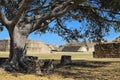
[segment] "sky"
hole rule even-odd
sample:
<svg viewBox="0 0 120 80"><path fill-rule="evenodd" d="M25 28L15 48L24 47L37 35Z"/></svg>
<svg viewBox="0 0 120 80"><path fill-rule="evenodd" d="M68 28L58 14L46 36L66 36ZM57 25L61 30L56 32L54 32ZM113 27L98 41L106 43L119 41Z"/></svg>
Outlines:
<svg viewBox="0 0 120 80"><path fill-rule="evenodd" d="M32 33L29 35L29 39L34 40L40 40L47 44L51 44L58 45L58 46L62 45L66 43L67 42L63 40L65 39L63 39L56 34L47 33L40 36L41 35ZM120 36L120 33L115 33L113 29L111 29L109 36L106 36L105 39L110 41L115 39L116 37ZM2 40L10 37L9 36L7 29L3 28L5 29L1 32L0 33L0 40ZM74 27L76 24L76 27L79 27L80 26L79 23L75 22L74 23L70 22L72 23L66 24L72 27Z"/></svg>

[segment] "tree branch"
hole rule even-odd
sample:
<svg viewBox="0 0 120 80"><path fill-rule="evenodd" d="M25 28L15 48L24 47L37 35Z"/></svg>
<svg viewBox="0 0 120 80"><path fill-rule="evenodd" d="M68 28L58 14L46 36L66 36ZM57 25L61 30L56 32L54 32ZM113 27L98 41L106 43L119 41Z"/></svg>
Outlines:
<svg viewBox="0 0 120 80"><path fill-rule="evenodd" d="M27 11L28 12L35 11L45 8L49 7L51 5L43 5L45 6L36 7L38 8L33 8Z"/></svg>
<svg viewBox="0 0 120 80"><path fill-rule="evenodd" d="M2 5L7 5L8 3L8 1L6 0L1 0L0 3Z"/></svg>
<svg viewBox="0 0 120 80"><path fill-rule="evenodd" d="M11 21L9 21L5 15L2 10L2 6L0 6L0 18L1 22L7 27L10 23L11 25Z"/></svg>
<svg viewBox="0 0 120 80"><path fill-rule="evenodd" d="M120 13L118 12L116 12L109 10L102 9L95 7L92 8L95 9L106 12L116 14L120 15ZM92 7L92 6L91 5L91 7Z"/></svg>
<svg viewBox="0 0 120 80"><path fill-rule="evenodd" d="M68 12L66 11L70 9L68 8L72 7L67 5L71 4L71 0L69 0L65 2L64 3L59 5L55 8L53 10L49 11L46 13L41 15L39 19L39 21L37 21L35 25L33 27L34 31L33 29L34 32L37 28L38 30L38 26L39 28L41 24L47 20L52 21L50 20L56 19L54 18L60 16L66 12Z"/></svg>
<svg viewBox="0 0 120 80"><path fill-rule="evenodd" d="M78 6L84 7L88 7L88 6L93 9L105 12L116 14L120 15L120 13L119 12L115 12L108 9L104 9L100 8L90 5L79 4Z"/></svg>
<svg viewBox="0 0 120 80"><path fill-rule="evenodd" d="M72 10L77 8L78 10L78 7L89 7L93 9L97 9L97 10L109 12L109 10L100 9L94 6L88 5L83 3L83 2L88 1L90 0L74 0L76 1L72 0L68 0L64 2L60 4L59 4L54 8L43 14L39 15L38 19L36 16L37 21L36 19L36 22L32 28L32 31L34 31L38 29L42 24L43 23L48 20L50 21L55 19L55 18L60 16L65 13L69 10ZM32 9L35 10L37 9Z"/></svg>
<svg viewBox="0 0 120 80"><path fill-rule="evenodd" d="M22 0L20 5L18 9L15 17L12 21L11 25L14 26L16 25L23 13L24 12L25 12L27 8L29 3L30 3L30 0Z"/></svg>

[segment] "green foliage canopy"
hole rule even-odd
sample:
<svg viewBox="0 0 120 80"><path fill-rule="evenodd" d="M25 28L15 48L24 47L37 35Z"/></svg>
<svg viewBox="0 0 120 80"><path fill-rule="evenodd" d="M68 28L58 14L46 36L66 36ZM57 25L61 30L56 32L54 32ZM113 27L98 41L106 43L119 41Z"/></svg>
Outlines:
<svg viewBox="0 0 120 80"><path fill-rule="evenodd" d="M17 20L23 25L30 23L28 24L36 25L35 22L36 24L38 20L40 21L41 19L41 22L39 22L39 25L33 29L30 33L35 31L35 33L40 33L50 32L55 33L64 38L65 40L70 41L77 40L85 38L93 40L99 40L103 39L104 36L106 36L112 27L115 31L120 31L120 26L119 28L120 20L120 0L0 0L0 6L1 10L9 21L12 20L19 14L22 16L24 15L24 19L23 21L23 17L21 21L21 17L18 16L16 22ZM67 23L65 22L70 22L73 21L77 21L82 24L79 28L74 28L76 27L71 28L65 24ZM23 1L25 1L29 4L26 4L27 7L24 9L19 9L22 4ZM0 17L0 22L2 25L6 26L2 20L2 16L1 16ZM49 26L50 23L54 23L54 26ZM0 27L0 30L2 30L2 27ZM17 14L18 10L20 12ZM44 23L44 25L40 24L43 23ZM43 17L38 17L41 16ZM1 14L0 12L0 16Z"/></svg>

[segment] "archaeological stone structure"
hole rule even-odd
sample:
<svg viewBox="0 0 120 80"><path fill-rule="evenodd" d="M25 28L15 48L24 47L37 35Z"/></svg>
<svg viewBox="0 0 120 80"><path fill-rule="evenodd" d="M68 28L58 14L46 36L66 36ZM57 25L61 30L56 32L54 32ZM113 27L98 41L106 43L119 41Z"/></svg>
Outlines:
<svg viewBox="0 0 120 80"><path fill-rule="evenodd" d="M93 57L98 58L120 58L120 36L116 37L113 41L105 42L98 44L95 45L95 51L93 53Z"/></svg>
<svg viewBox="0 0 120 80"><path fill-rule="evenodd" d="M119 44L120 40L120 36L116 37L112 42L118 42Z"/></svg>
<svg viewBox="0 0 120 80"><path fill-rule="evenodd" d="M10 40L8 39L3 39L5 40L0 40L0 51L9 51L10 47Z"/></svg>
<svg viewBox="0 0 120 80"><path fill-rule="evenodd" d="M91 42L71 42L73 43L68 43L64 45L62 45L59 49L59 51L64 52L87 52L88 51L93 52L94 51L94 47L95 43Z"/></svg>
<svg viewBox="0 0 120 80"><path fill-rule="evenodd" d="M116 42L112 42L110 43L106 43L96 44L95 47L95 51L93 53L93 57L96 58L120 58L120 43Z"/></svg>
<svg viewBox="0 0 120 80"><path fill-rule="evenodd" d="M41 41L39 40L28 40L27 43L27 53L32 53L30 52L39 53L51 53L51 48L47 45Z"/></svg>
<svg viewBox="0 0 120 80"><path fill-rule="evenodd" d="M27 40L26 45L27 49L27 53L51 53L52 50L50 46L49 48L49 45L46 44L39 40ZM0 51L4 52L8 52L10 48L10 39L3 39L5 40L0 40Z"/></svg>

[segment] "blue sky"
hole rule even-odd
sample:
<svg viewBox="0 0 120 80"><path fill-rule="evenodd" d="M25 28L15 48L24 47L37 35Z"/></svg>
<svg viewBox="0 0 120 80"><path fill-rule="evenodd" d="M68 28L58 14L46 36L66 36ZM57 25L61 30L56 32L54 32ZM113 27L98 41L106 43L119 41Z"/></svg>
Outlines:
<svg viewBox="0 0 120 80"><path fill-rule="evenodd" d="M38 35L40 34L34 35L34 33L32 33L29 37L30 39L37 40L35 39L40 40L48 44L50 44L61 45L66 43L66 41L65 41L60 37L56 34L52 34L48 33L41 36ZM105 37L105 39L110 41L115 39L116 37L120 36L120 33L115 33L114 30L111 30L110 33L110 35Z"/></svg>
<svg viewBox="0 0 120 80"><path fill-rule="evenodd" d="M41 36L38 34L35 35L33 32L31 35L30 33L29 39L36 40L40 40L47 44L50 44L61 45L66 43L66 41L65 41L60 37L56 34L52 34L48 33L41 35ZM106 40L112 40L119 36L120 36L120 33L115 33L113 29L111 29L110 34L110 35L105 37ZM4 31L0 32L0 40L7 38L9 38L9 36L8 32L4 27ZM77 27L81 26L76 22L75 23L71 23L67 24L71 27L73 27L75 24L76 26Z"/></svg>

